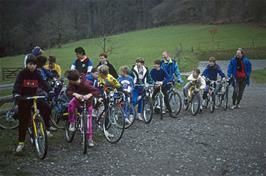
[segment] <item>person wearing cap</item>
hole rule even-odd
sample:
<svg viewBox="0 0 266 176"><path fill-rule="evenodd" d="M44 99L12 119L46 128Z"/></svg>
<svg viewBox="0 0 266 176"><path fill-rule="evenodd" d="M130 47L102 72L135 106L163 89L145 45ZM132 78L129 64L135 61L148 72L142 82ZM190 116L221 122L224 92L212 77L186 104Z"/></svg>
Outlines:
<svg viewBox="0 0 266 176"><path fill-rule="evenodd" d="M76 54L77 58L75 60L72 64L70 69L72 70L76 70L82 75L84 74L85 75L91 72L92 68L93 68L93 64L91 59L87 57L85 51L82 47L79 47L74 50Z"/></svg>
<svg viewBox="0 0 266 176"><path fill-rule="evenodd" d="M100 61L98 65L97 64L97 68L103 65L104 65L108 66L109 70L109 72L116 80L118 77L118 75L114 67L108 60L108 55L105 53L101 53L99 56Z"/></svg>
<svg viewBox="0 0 266 176"><path fill-rule="evenodd" d="M24 59L24 66L26 69L26 65L27 59L29 55L33 55L33 56L37 57L43 54L44 51L38 46L35 46L32 51L32 53L26 55Z"/></svg>
<svg viewBox="0 0 266 176"><path fill-rule="evenodd" d="M214 57L210 57L209 60L209 62L207 66L203 72L202 75L203 77L206 81L206 86L203 93L203 107L206 107L206 102L207 94L209 90L209 86L210 82L206 80L206 78L212 81L216 81L217 80L217 76L220 75L220 77L224 79L225 78L225 74L223 72L221 68L217 63L216 65L216 58Z"/></svg>
<svg viewBox="0 0 266 176"><path fill-rule="evenodd" d="M54 56L49 56L48 59L48 64L47 64L43 67L45 68L54 74L58 77L60 78L61 76L61 69L60 65L56 64L56 57Z"/></svg>
<svg viewBox="0 0 266 176"><path fill-rule="evenodd" d="M233 78L232 85L234 89L232 98L233 102L233 107L232 105L231 109L241 108L240 107L239 105L243 95L246 85L249 85L250 81L250 76L252 69L252 65L247 56L245 56L245 54L242 48L238 48L236 52L236 56L231 59L228 66L227 75L230 79L231 77Z"/></svg>

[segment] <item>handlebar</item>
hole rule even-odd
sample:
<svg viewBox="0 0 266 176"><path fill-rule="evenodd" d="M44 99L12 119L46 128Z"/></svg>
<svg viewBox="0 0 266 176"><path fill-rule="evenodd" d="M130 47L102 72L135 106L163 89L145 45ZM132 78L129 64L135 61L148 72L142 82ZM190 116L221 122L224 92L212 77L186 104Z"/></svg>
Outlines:
<svg viewBox="0 0 266 176"><path fill-rule="evenodd" d="M48 97L46 96L33 96L29 97L19 96L15 96L15 98L26 100L32 100L41 99L45 99Z"/></svg>

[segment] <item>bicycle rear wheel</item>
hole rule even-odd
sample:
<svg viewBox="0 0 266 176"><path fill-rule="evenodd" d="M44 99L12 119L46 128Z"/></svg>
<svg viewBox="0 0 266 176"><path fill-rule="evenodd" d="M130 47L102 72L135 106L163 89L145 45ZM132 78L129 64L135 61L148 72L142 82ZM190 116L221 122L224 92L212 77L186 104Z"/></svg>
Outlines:
<svg viewBox="0 0 266 176"><path fill-rule="evenodd" d="M163 99L162 95L159 95L159 99L160 111L160 118L162 121L163 117Z"/></svg>
<svg viewBox="0 0 266 176"><path fill-rule="evenodd" d="M52 110L51 118L50 120L53 126L59 129L64 129L65 127L63 120L63 113L54 108Z"/></svg>
<svg viewBox="0 0 266 176"><path fill-rule="evenodd" d="M8 102L4 103L1 103L0 108L1 106L0 117L0 128L5 129L14 129L18 127L19 123L17 115L18 115L16 111L17 111L17 108L14 102Z"/></svg>
<svg viewBox="0 0 266 176"><path fill-rule="evenodd" d="M171 117L176 118L177 118L177 117L181 110L182 106L182 102L180 94L178 92L174 91L171 95L170 93L169 103L172 111L172 113Z"/></svg>
<svg viewBox="0 0 266 176"><path fill-rule="evenodd" d="M116 143L117 142L121 139L124 132L125 126L125 120L123 115L124 113L120 106L110 106L108 110L105 117L105 124L104 122L103 128L104 134L108 142L112 143Z"/></svg>
<svg viewBox="0 0 266 176"><path fill-rule="evenodd" d="M47 136L46 129L43 119L40 115L37 115L33 121L33 122L34 140L36 149L38 156L40 159L44 159L45 158L47 154L48 146Z"/></svg>
<svg viewBox="0 0 266 176"><path fill-rule="evenodd" d="M199 111L200 107L200 97L199 93L197 93L192 97L191 104L191 112L194 117Z"/></svg>
<svg viewBox="0 0 266 176"><path fill-rule="evenodd" d="M151 121L153 117L153 105L152 100L146 97L143 101L143 110L142 108L144 121L146 124L149 124Z"/></svg>

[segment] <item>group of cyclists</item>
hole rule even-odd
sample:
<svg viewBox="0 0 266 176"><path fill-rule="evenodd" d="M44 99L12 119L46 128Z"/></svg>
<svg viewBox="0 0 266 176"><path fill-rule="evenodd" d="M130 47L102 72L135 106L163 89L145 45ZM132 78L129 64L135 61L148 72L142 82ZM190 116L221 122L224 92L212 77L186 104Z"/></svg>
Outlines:
<svg viewBox="0 0 266 176"><path fill-rule="evenodd" d="M86 55L85 51L81 46L74 50L76 57L70 68L64 74L67 80L62 82L66 85L65 93L68 98L66 110L68 114L66 127L68 132L74 132L77 127L76 123L77 110L85 100L86 106L88 124L86 133L88 146L94 147L93 134L93 118L99 116L100 103L106 108L111 105L106 101L105 94L117 94L122 93L124 96L124 101L129 103L131 108L123 106L121 110L127 112L123 117L125 125L129 125L136 119L143 121L147 121L146 117L149 108L144 105L143 98L146 90L151 90L148 97L152 103L151 114L154 112L163 114L168 111L170 117L175 117L179 114L176 109L183 105L188 107L189 103L193 103L191 96L197 95L199 101L197 110L199 113L208 106L208 98L213 82L217 82L215 89L216 93L222 90L222 84L218 85L218 74L221 78L220 83L225 82L233 85L234 89L233 94L233 104L231 109L238 109L246 85L248 85L251 71L251 64L241 48L237 49L236 56L231 59L228 67L227 74L224 73L214 57L209 57L209 62L202 74L199 69L194 69L188 77L185 85L183 88L183 97L182 104L175 101L180 101L169 95L169 90L174 88L177 83L184 84L177 62L170 55L168 51L163 51L162 55L162 59L155 60L151 70L145 65L145 61L142 57L137 58L135 64L130 68L127 66L121 66L118 74L114 67L109 61L107 54L103 53L99 55L99 64L95 67L90 57ZM13 94L18 105L19 129L19 142L15 152L20 152L23 150L27 128L30 122L32 102L19 97L29 97L44 94L48 97L54 97L61 91L54 90L51 80L62 80L62 75L60 66L56 62L56 58L53 56L46 57L42 55L43 51L40 47L35 47L30 54L26 55L24 63L25 67L18 75L14 85ZM50 101L40 99L37 104L45 123L47 136L52 136L52 131L57 129L51 124L52 108ZM113 121L110 119L104 123L105 130ZM158 94L161 94L161 100L156 104ZM114 135L107 131L104 133L109 137ZM203 94L199 95L201 89ZM113 110L108 113L115 113ZM178 90L174 92L178 95Z"/></svg>

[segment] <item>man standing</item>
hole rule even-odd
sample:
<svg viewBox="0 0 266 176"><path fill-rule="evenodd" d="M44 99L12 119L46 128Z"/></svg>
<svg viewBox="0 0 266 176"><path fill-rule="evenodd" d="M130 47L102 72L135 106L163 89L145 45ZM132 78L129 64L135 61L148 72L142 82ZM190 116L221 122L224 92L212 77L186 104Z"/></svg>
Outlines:
<svg viewBox="0 0 266 176"><path fill-rule="evenodd" d="M167 72L171 79L171 81L174 81L174 74L177 78L177 80L179 83L183 83L183 82L179 69L178 65L175 60L171 58L168 52L169 51L164 51L162 54L163 60L161 62L161 68Z"/></svg>
<svg viewBox="0 0 266 176"><path fill-rule="evenodd" d="M249 60L244 54L244 52L242 48L238 48L240 49L237 49L236 56L231 59L229 64L228 67L228 71L227 75L230 79L231 76L233 79L233 84L232 84L234 88L232 99L233 99L233 105L231 108L231 109L240 108L239 104L242 98L243 93L246 86L247 85L249 85L249 81L252 68L251 62Z"/></svg>
<svg viewBox="0 0 266 176"><path fill-rule="evenodd" d="M93 63L92 63L91 59L89 59L86 55L85 50L81 47L79 47L74 50L76 54L77 58L76 59L71 66L71 70L75 70L79 71L80 74L85 74L90 73L93 67Z"/></svg>
<svg viewBox="0 0 266 176"><path fill-rule="evenodd" d="M108 58L107 54L103 53L102 52L99 56L100 61L98 65L97 64L97 68L102 65L107 65L109 69L109 73L115 78L117 79L118 77L118 75L115 69L111 63L109 62L107 58Z"/></svg>

